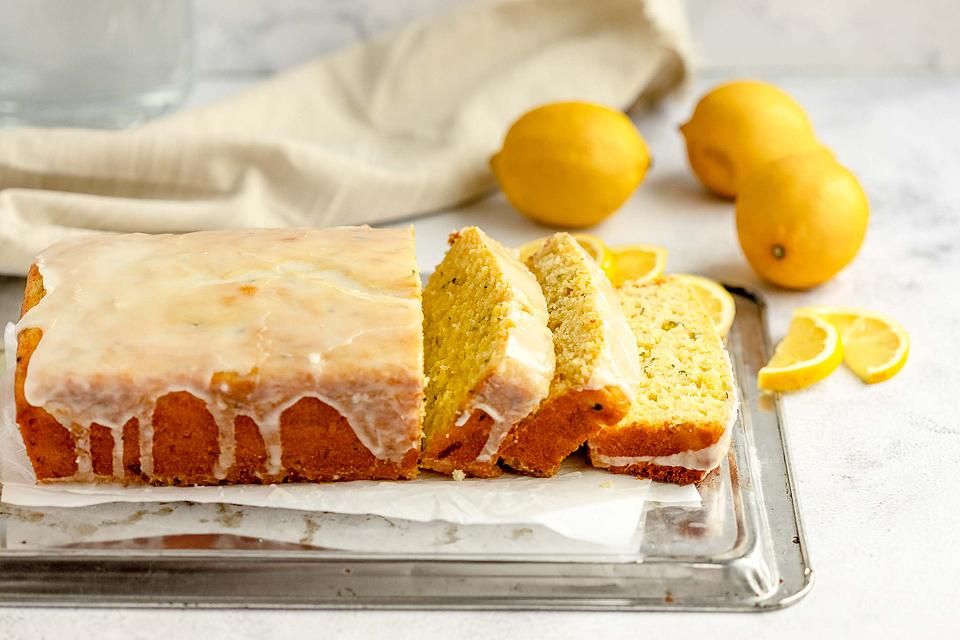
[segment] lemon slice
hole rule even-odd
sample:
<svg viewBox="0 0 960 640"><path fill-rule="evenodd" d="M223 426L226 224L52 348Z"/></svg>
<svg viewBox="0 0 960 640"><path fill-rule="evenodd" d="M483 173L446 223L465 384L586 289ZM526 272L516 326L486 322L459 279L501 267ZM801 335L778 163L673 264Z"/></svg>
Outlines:
<svg viewBox="0 0 960 640"><path fill-rule="evenodd" d="M616 267L616 279L611 279L615 286L620 286L629 279L641 283L647 282L660 276L664 273L667 255L667 249L656 245L637 244L613 247L611 250Z"/></svg>
<svg viewBox="0 0 960 640"><path fill-rule="evenodd" d="M808 307L801 310L806 313L811 313L828 321L838 330L844 351L844 363L859 377L866 383L871 384L886 380L897 374L906 362L909 350L909 336L900 323L884 315L859 308L843 307L824 307Z"/></svg>
<svg viewBox="0 0 960 640"><path fill-rule="evenodd" d="M769 363L758 372L758 386L762 389L772 391L792 391L808 386L826 377L838 367L843 359L843 348L838 331L831 323L815 314L800 310L796 312L786 335L778 345Z"/></svg>
<svg viewBox="0 0 960 640"><path fill-rule="evenodd" d="M611 281L615 282L617 267L612 252L603 240L596 236L584 233L570 233L598 265ZM528 242L519 248L520 261L525 263L527 259L540 249L546 240L545 237Z"/></svg>
<svg viewBox="0 0 960 640"><path fill-rule="evenodd" d="M722 285L708 278L687 274L677 274L672 277L680 279L686 284L693 289L713 320L716 327L722 337L726 337L732 325L736 311L736 306L733 297Z"/></svg>

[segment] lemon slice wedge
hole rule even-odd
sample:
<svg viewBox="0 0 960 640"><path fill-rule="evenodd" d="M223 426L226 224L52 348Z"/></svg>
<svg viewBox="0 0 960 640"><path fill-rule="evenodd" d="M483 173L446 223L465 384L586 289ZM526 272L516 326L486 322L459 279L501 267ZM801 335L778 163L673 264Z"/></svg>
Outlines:
<svg viewBox="0 0 960 640"><path fill-rule="evenodd" d="M844 352L844 363L859 377L866 383L871 384L886 380L897 374L903 367L907 360L909 349L909 336L901 324L890 317L863 309L848 307L830 307L818 306L804 308L799 311L813 314L831 323L839 333Z"/></svg>
<svg viewBox="0 0 960 640"><path fill-rule="evenodd" d="M679 279L692 288L710 315L721 337L726 337L732 325L736 311L735 301L730 293L720 284L710 279L700 276L685 274L677 274L671 277Z"/></svg>
<svg viewBox="0 0 960 640"><path fill-rule="evenodd" d="M777 346L769 363L758 372L758 386L762 389L770 391L790 391L803 388L825 378L839 366L843 359L843 348L839 333L831 323L815 314L797 310L785 337Z"/></svg>
<svg viewBox="0 0 960 640"><path fill-rule="evenodd" d="M600 267L611 282L615 282L617 267L614 257L610 249L603 240L596 236L584 233L573 233L571 234L590 256ZM539 250L546 240L545 237L528 242L518 249L521 262L526 263L527 259Z"/></svg>
<svg viewBox="0 0 960 640"><path fill-rule="evenodd" d="M614 285L619 287L629 279L644 284L664 274L667 256L667 250L660 246L644 244L634 244L613 247L611 250L616 267L616 279L611 279Z"/></svg>

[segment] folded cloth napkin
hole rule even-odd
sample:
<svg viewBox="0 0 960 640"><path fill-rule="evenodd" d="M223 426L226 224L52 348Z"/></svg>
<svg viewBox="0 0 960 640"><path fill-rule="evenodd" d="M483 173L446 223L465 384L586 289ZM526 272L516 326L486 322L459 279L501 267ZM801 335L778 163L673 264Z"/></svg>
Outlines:
<svg viewBox="0 0 960 640"><path fill-rule="evenodd" d="M0 273L24 274L38 250L71 235L111 231L172 232L232 227L316 226L373 223L454 206L483 194L494 184L487 162L513 120L535 105L558 100L587 100L627 109L649 102L678 84L686 72L686 33L681 3L669 0L487 0L446 15L416 22L394 33L299 66L216 104L184 111L123 131L31 128L0 130Z"/></svg>

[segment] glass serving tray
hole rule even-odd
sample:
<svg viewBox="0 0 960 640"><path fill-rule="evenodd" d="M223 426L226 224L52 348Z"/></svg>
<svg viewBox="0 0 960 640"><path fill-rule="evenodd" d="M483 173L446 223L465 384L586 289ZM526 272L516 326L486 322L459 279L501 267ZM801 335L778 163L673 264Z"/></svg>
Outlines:
<svg viewBox="0 0 960 640"><path fill-rule="evenodd" d="M46 518L47 526L57 521L58 513L0 506L0 605L270 607L507 609L676 610L752 611L782 608L808 593L813 581L790 466L786 431L777 397L758 392L755 373L766 361L770 348L763 301L756 293L729 287L737 300L737 317L728 339L743 402L728 458L701 485L702 506L650 505L633 544L613 550L586 544L535 544L522 540L529 529L515 528L503 535L487 526L459 526L451 536L460 545L410 545L411 537L434 535L427 524L402 526L380 519L377 530L398 530L395 542L388 535L378 551L346 551L332 546L312 546L309 539L278 541L226 533L144 536L120 540L89 542L81 534L73 541L42 547L21 548L14 531ZM362 516L341 517L338 525L363 536L370 528ZM2 278L3 298L21 289ZM14 309L13 302L2 300L0 307ZM277 516L276 527L287 521Z"/></svg>

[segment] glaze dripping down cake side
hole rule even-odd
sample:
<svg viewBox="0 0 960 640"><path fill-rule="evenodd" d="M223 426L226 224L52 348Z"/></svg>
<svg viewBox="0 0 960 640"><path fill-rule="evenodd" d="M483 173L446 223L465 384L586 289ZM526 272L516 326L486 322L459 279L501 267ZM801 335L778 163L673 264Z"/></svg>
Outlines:
<svg viewBox="0 0 960 640"><path fill-rule="evenodd" d="M206 484L415 478L422 425L423 372L422 313L412 231L346 227L315 230L242 230L154 236L139 234L84 237L60 243L43 252L29 272L21 318L17 326L16 419L38 481L117 481L160 484Z"/></svg>

